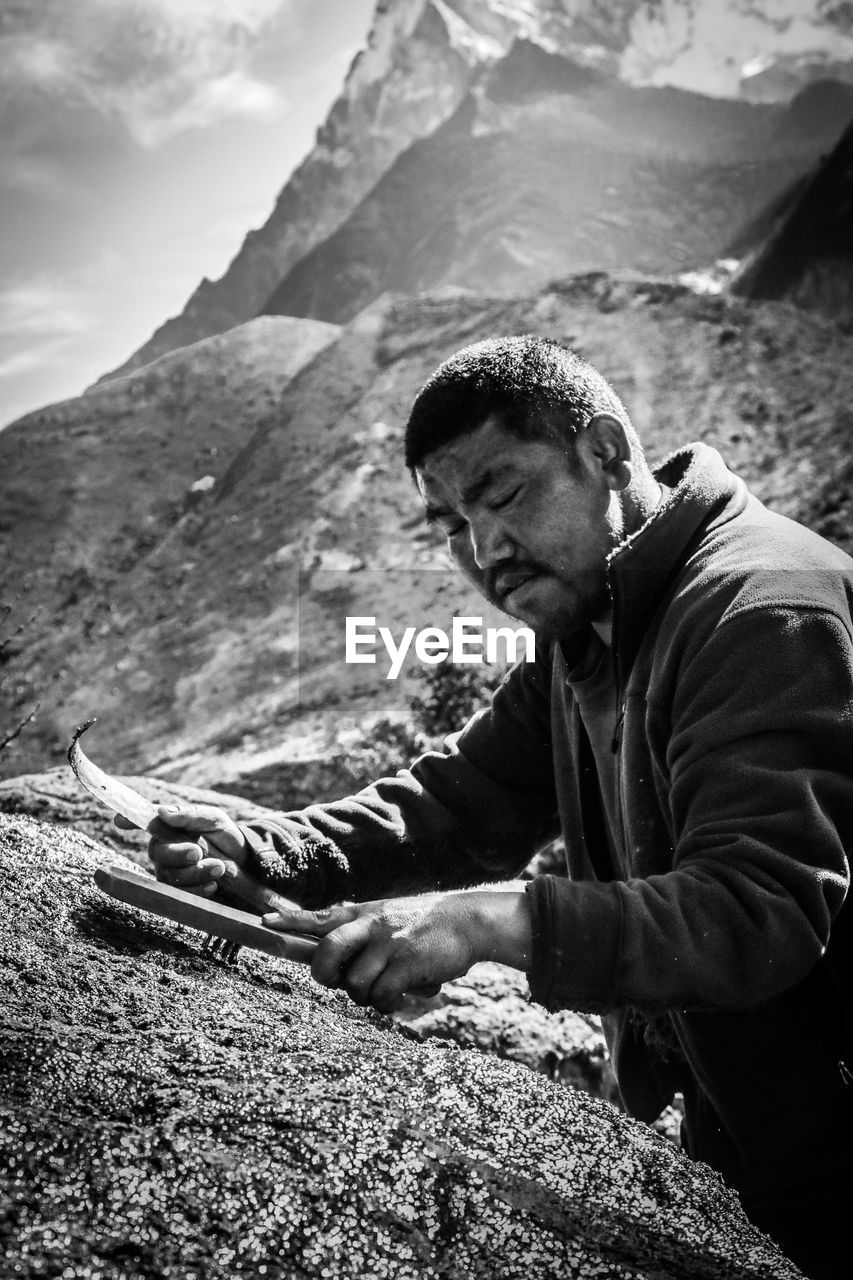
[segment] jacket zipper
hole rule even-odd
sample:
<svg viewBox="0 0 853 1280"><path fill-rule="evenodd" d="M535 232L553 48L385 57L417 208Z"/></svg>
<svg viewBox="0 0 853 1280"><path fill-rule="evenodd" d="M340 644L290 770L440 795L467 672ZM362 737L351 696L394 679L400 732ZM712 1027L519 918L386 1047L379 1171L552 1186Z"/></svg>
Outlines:
<svg viewBox="0 0 853 1280"><path fill-rule="evenodd" d="M626 702L620 701L612 742L612 749L616 757L615 764L616 786L616 803L618 827L618 846L615 850L618 868L624 876L627 872L626 831L623 802L622 753L621 749Z"/></svg>
<svg viewBox="0 0 853 1280"><path fill-rule="evenodd" d="M616 584L611 578L611 588L613 600L613 608L611 638L611 653L613 664L616 698L618 710L611 747L616 757L615 763L616 781L616 801L618 825L618 847L615 852L619 869L624 871L627 866L625 818L623 809L622 750L623 726L626 708L626 684L621 679L618 645L622 637L619 595L616 589Z"/></svg>
<svg viewBox="0 0 853 1280"><path fill-rule="evenodd" d="M611 750L613 754L618 754L621 744L622 731L625 712L625 702L620 705L614 728L614 733L611 742ZM617 777L619 772L617 767Z"/></svg>

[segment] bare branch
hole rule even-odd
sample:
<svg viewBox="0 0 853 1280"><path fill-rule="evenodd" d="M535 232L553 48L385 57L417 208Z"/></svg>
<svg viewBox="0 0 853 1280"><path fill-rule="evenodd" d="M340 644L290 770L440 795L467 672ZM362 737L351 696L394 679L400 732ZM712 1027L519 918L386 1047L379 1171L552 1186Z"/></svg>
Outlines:
<svg viewBox="0 0 853 1280"><path fill-rule="evenodd" d="M19 735L29 722L33 720L41 705L40 700L25 717L21 721L13 731L0 740L0 752L15 739Z"/></svg>
<svg viewBox="0 0 853 1280"><path fill-rule="evenodd" d="M0 655L4 652L15 638L30 625L35 622L42 610L38 608L31 617L22 623L6 637L0 639ZM11 611L11 606L6 606L6 611L1 621L5 622Z"/></svg>

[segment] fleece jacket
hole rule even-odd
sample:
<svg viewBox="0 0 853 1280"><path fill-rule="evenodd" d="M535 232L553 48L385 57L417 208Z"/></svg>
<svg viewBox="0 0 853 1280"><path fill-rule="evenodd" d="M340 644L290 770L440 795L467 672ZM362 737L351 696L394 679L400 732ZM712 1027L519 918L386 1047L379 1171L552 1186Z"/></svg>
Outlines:
<svg viewBox="0 0 853 1280"><path fill-rule="evenodd" d="M513 878L544 843L563 834L568 875L535 877L528 886L535 934L530 993L547 1007L601 1012L620 1089L628 1112L651 1121L679 1088L702 1099L703 1122L692 1127L691 1154L714 1163L741 1191L758 1196L853 1170L853 1081L849 859L853 838L853 560L804 527L764 508L714 450L699 443L672 454L656 474L672 490L640 530L613 552L608 567L614 605L613 654L620 712L613 744L617 774L617 867L607 854L596 771L559 643L538 645L536 658L512 669L490 703L438 751L352 797L245 827L255 873L309 906Z"/></svg>

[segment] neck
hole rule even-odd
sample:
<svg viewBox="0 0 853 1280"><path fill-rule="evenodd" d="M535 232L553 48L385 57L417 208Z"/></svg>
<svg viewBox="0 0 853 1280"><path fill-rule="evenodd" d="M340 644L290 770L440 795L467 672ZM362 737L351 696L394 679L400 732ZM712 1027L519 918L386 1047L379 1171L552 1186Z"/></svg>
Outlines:
<svg viewBox="0 0 853 1280"><path fill-rule="evenodd" d="M663 491L649 470L644 470L621 494L625 536L637 532L661 503L663 499Z"/></svg>
<svg viewBox="0 0 853 1280"><path fill-rule="evenodd" d="M665 491L654 478L650 471L646 470L621 494L623 521L623 539L628 537L639 530L665 498ZM605 644L610 646L612 642L613 612L612 607L590 624Z"/></svg>

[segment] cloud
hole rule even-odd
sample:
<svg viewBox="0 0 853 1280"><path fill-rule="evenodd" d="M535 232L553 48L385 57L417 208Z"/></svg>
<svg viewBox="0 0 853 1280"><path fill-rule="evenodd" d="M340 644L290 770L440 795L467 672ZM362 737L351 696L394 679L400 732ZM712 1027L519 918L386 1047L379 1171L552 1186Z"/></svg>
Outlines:
<svg viewBox="0 0 853 1280"><path fill-rule="evenodd" d="M49 158L23 153L20 140L10 136L0 140L0 189L20 192L38 199L67 207L69 204L88 209L96 203L94 193L70 174L68 168Z"/></svg>
<svg viewBox="0 0 853 1280"><path fill-rule="evenodd" d="M258 120L274 120L280 118L286 109L286 101L278 91L240 70L236 69L191 87L187 86L186 95L176 109L166 110L166 102L158 103L158 96L168 99L174 96L172 89L159 96L156 91L148 91L131 103L128 99L123 103L125 119L135 139L147 149L156 149L172 138L194 129L201 130L227 119L240 117Z"/></svg>
<svg viewBox="0 0 853 1280"><path fill-rule="evenodd" d="M84 331L91 319L80 295L61 281L42 279L13 285L0 292L0 338L31 335L57 335L74 334Z"/></svg>
<svg viewBox="0 0 853 1280"><path fill-rule="evenodd" d="M853 58L853 40L844 29L846 4L819 6L812 0L776 0L775 4L756 5L749 0L709 0L689 7L676 0L660 0L660 4L639 6L630 21L631 39L621 58L621 72L627 79L639 83L668 84L711 95L738 97L745 79L784 56L807 54L817 59L824 57Z"/></svg>
<svg viewBox="0 0 853 1280"><path fill-rule="evenodd" d="M41 340L37 345L21 350L4 354L0 353L0 380L18 377L44 367L62 357L69 342L63 339ZM6 407L3 415L11 420L13 411Z"/></svg>
<svg viewBox="0 0 853 1280"><path fill-rule="evenodd" d="M299 20L309 0L75 0L58 4L53 0L31 0L6 12L0 40L0 59L7 102L29 91L62 102L87 105L105 117L119 121L134 141L151 150L179 135L236 118L275 120L287 111L287 101L279 86L259 72L272 39L280 48L294 43L300 36Z"/></svg>
<svg viewBox="0 0 853 1280"><path fill-rule="evenodd" d="M61 359L81 336L89 333L102 321L101 307L124 268L123 259L114 252L106 252L85 267L60 275L43 274L12 282L0 291L0 379L8 379L38 368L44 368Z"/></svg>

